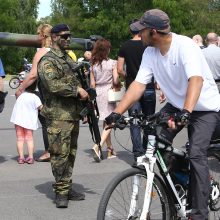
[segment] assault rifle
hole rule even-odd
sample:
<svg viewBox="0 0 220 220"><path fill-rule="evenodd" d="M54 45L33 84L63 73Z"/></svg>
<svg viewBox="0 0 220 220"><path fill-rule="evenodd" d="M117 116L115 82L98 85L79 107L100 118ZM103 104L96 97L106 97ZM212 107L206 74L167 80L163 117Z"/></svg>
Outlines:
<svg viewBox="0 0 220 220"><path fill-rule="evenodd" d="M96 95L96 90L90 87L89 85L88 78L85 74L85 70L84 63L82 63L76 66L77 67L72 68L73 72L75 72L78 74L78 78L79 78L83 89L86 90L89 96L89 99L85 101L83 101L84 108L83 109L80 113L80 116L83 118L87 117L87 122L88 120L89 127L94 143L97 144L100 151L100 158L103 159L100 142L101 142L101 138L98 124L99 112L96 100L97 94Z"/></svg>

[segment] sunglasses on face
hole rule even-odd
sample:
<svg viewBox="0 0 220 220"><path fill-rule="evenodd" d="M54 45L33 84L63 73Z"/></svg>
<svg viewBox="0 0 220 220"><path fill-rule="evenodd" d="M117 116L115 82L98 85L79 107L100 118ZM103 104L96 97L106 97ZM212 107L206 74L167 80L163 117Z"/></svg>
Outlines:
<svg viewBox="0 0 220 220"><path fill-rule="evenodd" d="M71 38L71 34L63 34L59 35L56 36L60 36L62 39L67 40L70 36Z"/></svg>

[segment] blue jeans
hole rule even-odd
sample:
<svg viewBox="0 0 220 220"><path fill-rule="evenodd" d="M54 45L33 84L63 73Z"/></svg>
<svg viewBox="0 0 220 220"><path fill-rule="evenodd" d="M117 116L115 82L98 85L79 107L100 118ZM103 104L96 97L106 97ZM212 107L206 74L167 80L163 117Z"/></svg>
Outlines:
<svg viewBox="0 0 220 220"><path fill-rule="evenodd" d="M155 113L156 101L156 95L155 90L151 89L147 90L146 89L143 95L140 100L133 105L128 111L129 115L135 111L137 111L138 113L142 113L141 112L147 116L152 114ZM147 135L148 137L147 131L144 131L143 138L143 142L142 139L141 134L141 130L139 126L135 124L134 124L130 126L131 140L132 140L134 157L137 157L144 154L146 150L147 144L147 140L148 142Z"/></svg>

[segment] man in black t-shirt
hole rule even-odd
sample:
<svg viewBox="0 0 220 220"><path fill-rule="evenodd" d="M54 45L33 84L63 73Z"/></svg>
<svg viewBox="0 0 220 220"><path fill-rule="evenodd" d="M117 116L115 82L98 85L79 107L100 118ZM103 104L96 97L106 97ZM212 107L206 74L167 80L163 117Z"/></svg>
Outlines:
<svg viewBox="0 0 220 220"><path fill-rule="evenodd" d="M126 89L127 89L131 83L135 80L142 59L142 55L145 49L142 42L138 31L134 31L130 30L133 38L125 42L121 47L118 54L118 72L124 79L125 77ZM146 115L154 114L155 110L156 102L156 97L153 78L151 84L147 84L147 88L140 100L133 105L128 111L129 115L134 111L141 112ZM145 153L146 148L147 144L147 131L144 132L143 141L142 144L141 131L138 125L132 125L130 128L134 156L135 158ZM137 20L138 19L134 19L130 24L130 25Z"/></svg>

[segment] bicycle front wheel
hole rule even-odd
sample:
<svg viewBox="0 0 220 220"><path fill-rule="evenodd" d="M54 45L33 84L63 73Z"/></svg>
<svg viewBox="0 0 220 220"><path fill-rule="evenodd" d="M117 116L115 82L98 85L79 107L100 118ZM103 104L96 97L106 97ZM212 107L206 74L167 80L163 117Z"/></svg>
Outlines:
<svg viewBox="0 0 220 220"><path fill-rule="evenodd" d="M105 190L102 196L99 206L97 216L97 220L136 220L140 219L141 213L143 208L145 191L146 186L147 182L147 176L145 171L137 168L130 168L116 176L109 184ZM147 220L171 220L170 211L170 207L166 191L157 176L155 176L153 184L153 188L151 194L150 208L148 213L146 217Z"/></svg>
<svg viewBox="0 0 220 220"><path fill-rule="evenodd" d="M209 169L211 184L211 191L209 201L209 219L214 220L219 220L220 218L220 150L216 148L212 149L209 149L208 152L208 161Z"/></svg>
<svg viewBox="0 0 220 220"><path fill-rule="evenodd" d="M9 82L9 86L13 89L15 89L19 87L20 83L20 81L18 77L12 77Z"/></svg>

